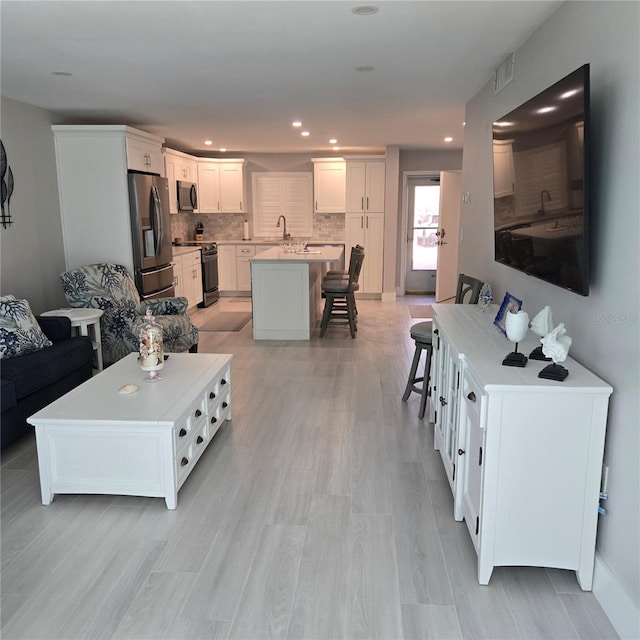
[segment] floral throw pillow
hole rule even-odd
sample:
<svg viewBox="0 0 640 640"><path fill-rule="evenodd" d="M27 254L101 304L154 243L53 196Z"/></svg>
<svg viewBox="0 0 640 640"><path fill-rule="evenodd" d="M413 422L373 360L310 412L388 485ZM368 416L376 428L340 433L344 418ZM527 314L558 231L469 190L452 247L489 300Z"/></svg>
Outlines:
<svg viewBox="0 0 640 640"><path fill-rule="evenodd" d="M11 295L0 297L0 359L10 358L51 346L51 342L42 331L33 314L27 301L23 299L17 299Z"/></svg>

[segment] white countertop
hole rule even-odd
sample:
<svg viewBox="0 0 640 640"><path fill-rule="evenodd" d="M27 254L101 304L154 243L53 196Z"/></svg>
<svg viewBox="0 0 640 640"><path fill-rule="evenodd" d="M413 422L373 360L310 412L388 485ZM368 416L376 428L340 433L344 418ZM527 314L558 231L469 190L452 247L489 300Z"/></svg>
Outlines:
<svg viewBox="0 0 640 640"><path fill-rule="evenodd" d="M253 263L266 262L292 262L290 263L330 262L339 261L343 253L343 249L339 247L328 246L318 249L312 249L308 252L292 253L286 253L279 247L274 247L263 252L256 256L249 258L249 262Z"/></svg>
<svg viewBox="0 0 640 640"><path fill-rule="evenodd" d="M222 240L214 241L219 245L276 245L283 241L282 238L275 238L273 239L263 239L241 240ZM287 241L298 241L303 242L309 245L344 245L346 241L342 240L303 239L298 239L297 237L292 240L290 239Z"/></svg>

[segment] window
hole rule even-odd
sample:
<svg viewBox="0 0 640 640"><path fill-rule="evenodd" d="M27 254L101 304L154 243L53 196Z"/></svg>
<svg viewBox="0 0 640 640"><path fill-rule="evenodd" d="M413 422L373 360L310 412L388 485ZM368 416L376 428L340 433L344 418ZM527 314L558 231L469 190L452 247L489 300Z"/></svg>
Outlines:
<svg viewBox="0 0 640 640"><path fill-rule="evenodd" d="M281 235L283 231L283 227L277 228L278 217L282 215L286 217L287 230L292 238L301 237L311 237L313 233L313 174L304 172L281 173L277 172L253 172L252 177L253 201L253 227L255 236L272 238Z"/></svg>

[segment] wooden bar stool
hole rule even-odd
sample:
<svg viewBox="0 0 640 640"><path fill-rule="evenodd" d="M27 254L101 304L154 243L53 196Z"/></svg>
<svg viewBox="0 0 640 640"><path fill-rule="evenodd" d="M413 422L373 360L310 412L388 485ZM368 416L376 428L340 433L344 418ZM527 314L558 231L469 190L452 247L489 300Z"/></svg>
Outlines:
<svg viewBox="0 0 640 640"><path fill-rule="evenodd" d="M415 340L415 351L405 391L402 400L407 401L412 391L420 394L421 398L418 415L419 419L423 419L424 417L429 385L432 350L432 321L423 321L412 326L410 332L411 337ZM421 356L423 349L426 353L426 358L424 368L424 376L418 377L417 372Z"/></svg>

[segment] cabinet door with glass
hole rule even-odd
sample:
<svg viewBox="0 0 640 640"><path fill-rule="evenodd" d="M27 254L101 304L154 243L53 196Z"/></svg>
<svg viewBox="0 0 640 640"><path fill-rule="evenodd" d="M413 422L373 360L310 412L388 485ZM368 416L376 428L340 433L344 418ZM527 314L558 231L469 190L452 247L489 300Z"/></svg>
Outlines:
<svg viewBox="0 0 640 640"><path fill-rule="evenodd" d="M462 472L458 464L459 390L460 386L461 364L458 353L449 342L438 326L434 324L435 343L433 356L435 364L434 369L435 377L432 401L436 405L434 430L434 448L439 450L454 499L454 505L459 502L459 490Z"/></svg>

